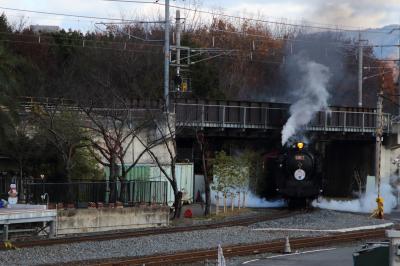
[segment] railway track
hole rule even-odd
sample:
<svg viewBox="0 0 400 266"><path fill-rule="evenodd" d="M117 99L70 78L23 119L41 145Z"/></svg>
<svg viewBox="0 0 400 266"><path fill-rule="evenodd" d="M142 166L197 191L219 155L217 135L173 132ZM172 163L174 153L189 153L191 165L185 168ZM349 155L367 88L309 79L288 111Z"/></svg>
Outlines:
<svg viewBox="0 0 400 266"><path fill-rule="evenodd" d="M0 243L0 250L10 249L10 247L15 248L26 248L38 246L47 246L61 244L67 244L92 241L103 241L119 239L130 238L162 234L168 234L191 231L202 230L207 230L225 227L242 226L247 226L259 222L284 218L303 213L300 211L279 211L281 212L265 215L259 215L252 217L242 218L234 220L222 222L198 225L175 227L154 228L134 231L127 231L108 233L97 234L81 236L55 238L49 239L14 241L10 241L6 243Z"/></svg>
<svg viewBox="0 0 400 266"><path fill-rule="evenodd" d="M142 265L170 265L184 263L189 263L210 260L215 260L217 257L217 248L212 249L188 251L171 254L160 254L152 256L136 257L118 259L81 261L73 263L68 263L68 265L99 265L103 266ZM292 249L296 249L329 245L364 240L376 239L385 237L385 229L377 229L375 230L370 230L354 232L341 233L333 235L314 237L310 237L296 238L291 240ZM279 240L270 242L241 245L235 245L223 247L224 256L227 257L246 256L264 253L269 253L282 252L284 245L284 240Z"/></svg>

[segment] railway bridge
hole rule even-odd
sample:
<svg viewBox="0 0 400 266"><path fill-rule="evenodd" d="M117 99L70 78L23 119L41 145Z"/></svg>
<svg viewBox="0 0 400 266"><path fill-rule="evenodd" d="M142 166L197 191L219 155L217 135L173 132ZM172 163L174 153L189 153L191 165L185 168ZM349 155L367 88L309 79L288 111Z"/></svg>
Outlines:
<svg viewBox="0 0 400 266"><path fill-rule="evenodd" d="M175 99L171 105L171 112L175 113L177 132L178 159L195 162L195 172L202 173L199 146L196 140L196 132L203 131L206 138L210 158L215 151L223 149L233 154L240 152L247 149L254 150L263 155L267 158L281 149L281 137L280 133L289 116L290 104L279 103L234 101L214 101L187 99ZM327 110L320 110L311 122L303 129L312 144L323 156L325 163L325 170L331 191L328 192L334 196L347 196L351 191L356 176L366 177L375 173L375 135L377 114L375 108L341 107L332 106ZM399 171L400 166L391 163L400 157L400 141L397 124L393 122L391 114L383 113L384 143L381 156L381 176L388 177ZM132 112L136 110L160 109L163 102L136 100L131 102L131 107ZM36 99L30 99L22 104L27 110L35 104ZM40 104L53 104L53 103L40 100Z"/></svg>
<svg viewBox="0 0 400 266"><path fill-rule="evenodd" d="M227 129L258 130L281 130L290 115L289 112L290 104L284 103L237 101L231 101L183 99L175 99L171 106L171 112L175 113L177 127L207 129L218 129L223 130ZM332 106L326 110L322 110L317 113L314 118L304 129L305 131L325 132L362 133L375 133L377 111L373 108L347 107L342 107ZM66 105L73 109L79 110L74 102L70 100L50 98L43 98L25 97L21 99L21 106L26 110L30 110L35 104L49 106ZM130 107L133 113L136 110L154 110L161 109L162 105L162 101L154 101L135 99L130 102ZM383 113L383 127L384 133L392 133L391 113Z"/></svg>
<svg viewBox="0 0 400 266"><path fill-rule="evenodd" d="M281 131L290 115L290 105L281 103L253 102L227 101L194 101L182 100L175 101L173 106L176 117L177 126L183 128L178 136L179 144L179 156L199 163L201 157L194 133L200 130L206 135L210 153L223 149L233 154L242 152L247 149L259 151L265 158L269 158L281 150ZM355 189L357 177L364 178L375 175L375 136L377 116L376 108L345 107L333 106L328 109L317 112L311 122L302 129L312 146L323 156L325 172L329 190L327 194L334 196L347 196ZM398 125L393 120L393 115L384 112L382 119L383 123L384 140L381 152L381 177L388 178L399 172L400 165L391 163L400 157L400 139L398 135Z"/></svg>
<svg viewBox="0 0 400 266"><path fill-rule="evenodd" d="M173 110L176 115L177 126L190 128L213 129L236 129L249 130L253 129L257 130L281 130L289 116L289 105L285 104L258 102L232 102L227 101L203 102L178 102L174 102ZM376 129L376 118L377 114L375 109L371 108L345 107L330 107L329 109L319 111L308 125L304 127L304 131L329 132L358 133L362 134L367 133L374 133ZM387 113L383 113L383 129L385 133L391 133L391 115Z"/></svg>

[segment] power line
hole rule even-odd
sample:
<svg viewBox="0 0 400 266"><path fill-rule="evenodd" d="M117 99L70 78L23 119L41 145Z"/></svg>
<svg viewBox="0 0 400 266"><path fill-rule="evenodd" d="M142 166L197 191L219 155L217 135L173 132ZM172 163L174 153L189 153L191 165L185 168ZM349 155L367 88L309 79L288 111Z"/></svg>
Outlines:
<svg viewBox="0 0 400 266"><path fill-rule="evenodd" d="M335 28L331 27L327 27L315 26L300 24L281 22L267 20L248 18L239 16L229 15L221 13L217 13L210 11L202 10L198 10L190 8L174 5L169 6L173 8L178 8L183 10L197 12L206 14L217 15L225 17L243 20L250 20L252 21L278 25L285 26L299 27L304 28L304 27L322 30L345 31L355 31L336 27ZM83 15L79 15L62 13L43 11L23 9L4 7L0 6L0 9L7 10L24 12L42 14L60 16L73 17L90 19L94 19L114 21L125 21L129 22L130 21L135 22L134 20L114 18ZM107 2L123 2L134 3L151 4L164 6L164 3L144 1L122 0L101 0Z"/></svg>
<svg viewBox="0 0 400 266"><path fill-rule="evenodd" d="M0 39L0 42L13 43L29 44L38 45L59 46L66 47L72 47L81 48L86 49L84 48L103 50L110 50L117 51L145 53L150 54L161 54L161 52L158 53L147 49L130 49L127 45L127 47L116 48L108 47L92 46L88 45L82 46L84 45L67 44L63 44L47 42L38 42L28 41L16 40L4 39Z"/></svg>
<svg viewBox="0 0 400 266"><path fill-rule="evenodd" d="M154 1L146 1L134 0L130 1L126 0L103 0L101 1L112 2L121 2L134 3L151 4L158 4L156 3L163 5L165 5L161 3L157 3L159 2L158 0Z"/></svg>
<svg viewBox="0 0 400 266"><path fill-rule="evenodd" d="M133 24L135 22L134 20L124 19L115 18L103 17L92 16L82 15L69 14L53 12L42 11L34 10L23 9L4 7L0 6L0 9L7 10L24 12L41 14L50 15L60 16L71 17L81 18L90 19L106 20L113 21L125 21L129 22L130 20Z"/></svg>
<svg viewBox="0 0 400 266"><path fill-rule="evenodd" d="M61 13L49 12L21 9L4 7L0 7L1 9L26 12L42 14L51 15L73 17L89 19L98 19L128 22L135 23L139 21L133 20L127 20L123 19L111 18L92 16L76 15ZM214 15L215 13L207 11L201 10L196 10L173 5L171 7L181 8L181 9L194 11L199 12L212 14ZM123 2L143 3L150 4L165 5L157 2L124 0ZM222 16L252 20L266 22L270 22L272 21L258 20L241 17L222 14ZM281 39L286 41L311 42L306 40L299 40L286 38L272 37L275 39ZM266 37L268 36L250 34L238 32L232 32L219 30L217 31L221 31L231 33L248 35L252 35L260 37ZM285 23L277 22L279 24L306 27L313 27L311 26ZM155 46L160 46L162 45L148 44L143 43L142 45ZM119 2L123 0L101 0L106 1ZM94 41L92 40L82 39L81 41ZM10 42L15 42L17 41L3 40ZM1 34L12 34L10 33L0 33ZM35 42L25 42L34 44ZM70 40L72 39L66 38L64 38ZM22 40L17 42L23 42ZM388 61L394 61L393 59ZM79 38L75 40L80 40ZM74 46L81 47L76 45Z"/></svg>
<svg viewBox="0 0 400 266"><path fill-rule="evenodd" d="M125 40L127 41L114 41L103 39L104 40L99 39L99 40L94 39L82 38L67 37L61 36L57 36L57 39L60 40L75 42L79 42L92 43L106 43L112 45L126 45L124 44L131 45L149 46L154 47L164 47L160 44L146 43L136 43L131 41ZM30 38L32 39L39 40L40 37L41 42L42 41L46 39L54 39L53 36L41 35L16 34L11 32L0 32L0 36L3 35L24 38ZM39 43L39 41L32 41L32 43Z"/></svg>
<svg viewBox="0 0 400 266"><path fill-rule="evenodd" d="M0 42L11 43L27 44L34 45L53 46L72 47L86 49L84 48L103 50L107 50L125 52L139 53L152 54L161 54L161 52L151 51L147 49L133 49L128 47L123 47L124 42L120 42L121 48L104 47L98 46L88 45L82 46L84 45L68 44L64 44L48 42L44 42L17 40L4 39L0 39ZM242 55L232 54L230 55L223 55L225 59L231 60L239 57L246 61L250 61L262 63L267 64L281 64L285 62L281 61L273 61L265 60L245 59L250 56ZM258 54L265 55L263 53L253 52L256 56ZM113 42L114 44L119 42ZM78 38L74 40L79 40ZM156 46L160 48L160 46Z"/></svg>
<svg viewBox="0 0 400 266"><path fill-rule="evenodd" d="M270 24L274 24L284 26L288 26L306 28L311 28L320 30L339 31L363 32L374 33L384 34L385 33L390 33L388 32L374 31L366 29L362 30L354 28L352 29L339 28L338 26L333 27L315 26L304 24L300 24L283 22L261 19L257 19L239 16L231 15L204 10L198 9L189 8L181 6L175 5L168 5L173 8L177 8L183 10L196 12L213 15L217 15L230 18L244 20L248 21L252 21ZM166 5L164 3L160 3L157 1L150 2L152 1L124 0L102 0L100 1L111 2L134 3L141 3L158 5L162 6ZM316 24L318 23L313 23Z"/></svg>
<svg viewBox="0 0 400 266"><path fill-rule="evenodd" d="M232 18L244 20L248 20L265 23L287 26L306 28L310 28L322 30L347 31L358 31L356 30L349 30L341 28L335 27L336 28L330 27L313 26L309 25L281 22L266 20L243 17L230 15L203 10L199 10L175 5L170 5L170 7L177 8L184 10L215 15ZM128 23L137 23L137 20L125 19L114 18L93 16L71 14L52 12L33 10L4 7L0 7L0 9L32 13L50 15L70 17L90 19L106 20L111 21L118 21ZM147 1L125 0L101 0L107 2L114 2L137 3L146 4L165 5L164 3L160 3L157 1ZM277 37L273 37L276 39L280 39L293 42L309 42L305 40L299 40L287 38ZM240 32L232 32L221 30L217 30L230 33L241 34ZM362 30L370 33L373 31L367 30ZM376 32L379 33L386 33L384 32Z"/></svg>
<svg viewBox="0 0 400 266"><path fill-rule="evenodd" d="M388 97L387 97L383 95L381 97L386 100L393 104L394 105L398 107L400 107L399 103L396 102ZM400 96L398 95L392 95L395 96Z"/></svg>
<svg viewBox="0 0 400 266"><path fill-rule="evenodd" d="M309 40L293 38L288 38L276 36L272 37L265 35L254 34L243 32L239 32L231 31L216 29L212 29L211 31L223 32L226 33L239 35L255 37L278 40L282 40L290 42L294 42L311 43L315 43L315 40ZM349 46L354 47L357 45L348 43L336 41L324 41L318 40L319 43L324 42L322 43L334 44L342 46Z"/></svg>
<svg viewBox="0 0 400 266"><path fill-rule="evenodd" d="M282 22L269 20L249 18L247 17L237 16L220 13L204 10L189 8L181 6L173 5L169 6L173 8L178 8L183 10L197 12L206 14L215 15L231 18L249 21L252 21L270 24L274 24L283 26L287 26L305 28L309 28L321 30L336 31L348 31L355 32L359 31L371 33L388 33L390 32L373 31L366 29L362 30L358 30L354 29L352 30L336 27L330 27L314 26L305 24L301 24ZM42 14L60 16L82 18L89 19L93 19L113 21L135 22L135 20L117 18L103 17L83 15L68 14L64 13L53 12L33 10L4 7L0 6L0 9L7 10L24 12ZM116 2L133 3L150 4L164 6L164 3L159 3L158 0L154 1L118 0L100 0L107 2Z"/></svg>

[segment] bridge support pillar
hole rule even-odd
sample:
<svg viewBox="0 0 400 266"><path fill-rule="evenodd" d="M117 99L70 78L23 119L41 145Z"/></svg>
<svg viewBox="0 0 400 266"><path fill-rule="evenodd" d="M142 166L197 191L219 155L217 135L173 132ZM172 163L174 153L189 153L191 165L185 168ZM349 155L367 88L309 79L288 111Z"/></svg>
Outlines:
<svg viewBox="0 0 400 266"><path fill-rule="evenodd" d="M381 181L387 183L390 181L390 177L400 177L400 134L394 134L394 135L386 136L383 143L381 151L381 161L380 163L381 167L380 172L382 179Z"/></svg>

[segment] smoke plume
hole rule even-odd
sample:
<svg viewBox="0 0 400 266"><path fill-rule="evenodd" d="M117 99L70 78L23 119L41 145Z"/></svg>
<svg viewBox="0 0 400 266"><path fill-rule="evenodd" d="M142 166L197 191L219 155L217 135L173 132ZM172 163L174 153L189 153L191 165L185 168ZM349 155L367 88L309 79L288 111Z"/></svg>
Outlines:
<svg viewBox="0 0 400 266"><path fill-rule="evenodd" d="M269 201L263 198L261 198L257 196L250 191L246 191L246 198L245 203L246 207L255 208L274 208L286 206L284 200ZM216 197L218 194L219 198L219 206L222 207L223 205L223 194L213 190L212 189L211 194L212 204L216 205ZM234 206L238 208L238 199L236 191L232 190L232 191L235 195L234 202ZM228 194L227 201L227 206L230 207L231 205L231 199L229 195ZM243 194L242 192L240 201L243 202Z"/></svg>
<svg viewBox="0 0 400 266"><path fill-rule="evenodd" d="M307 125L318 111L328 108L328 102L329 94L327 89L327 85L331 75L328 67L313 61L306 61L305 59L297 57L295 60L295 65L301 73L301 78L298 85L299 87L295 89L294 93L297 100L290 106L290 116L283 128L282 133L282 145L285 145L288 140L297 133L302 127Z"/></svg>
<svg viewBox="0 0 400 266"><path fill-rule="evenodd" d="M369 193L364 193L359 199L349 200L336 200L322 199L318 201L317 200L313 201L312 206L324 209L328 209L342 211L355 212L368 213L372 213L377 207L376 199L377 197L377 191ZM396 196L392 193L396 192L389 183L383 183L381 187L381 195L384 200L384 212L389 213L396 207L397 203Z"/></svg>

